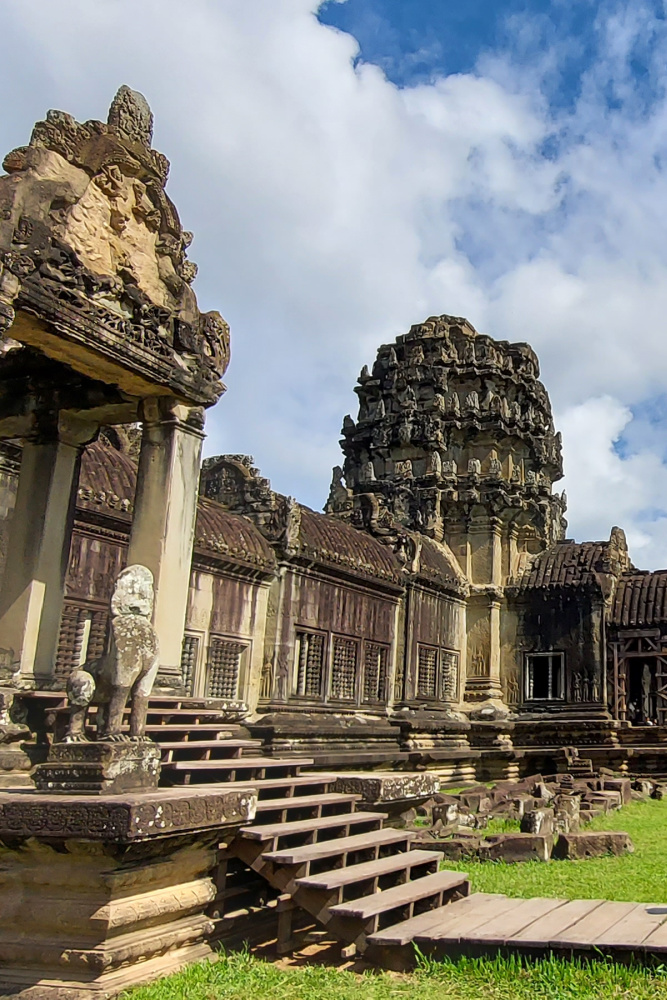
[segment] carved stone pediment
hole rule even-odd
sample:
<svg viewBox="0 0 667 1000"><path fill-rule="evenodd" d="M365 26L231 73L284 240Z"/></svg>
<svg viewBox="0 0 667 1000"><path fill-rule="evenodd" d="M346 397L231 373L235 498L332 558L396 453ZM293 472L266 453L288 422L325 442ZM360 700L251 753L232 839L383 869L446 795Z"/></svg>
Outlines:
<svg viewBox="0 0 667 1000"><path fill-rule="evenodd" d="M197 405L211 406L225 389L220 380L229 362L229 327L218 312L200 313L191 283L197 270L186 254L193 235L183 230L177 212L165 191L169 162L151 146L152 116L144 97L122 86L110 109L107 123L92 121L81 124L68 114L53 110L34 127L29 144L6 155L3 166L8 173L0 178L0 330L89 376L113 382L132 395L173 394Z"/></svg>

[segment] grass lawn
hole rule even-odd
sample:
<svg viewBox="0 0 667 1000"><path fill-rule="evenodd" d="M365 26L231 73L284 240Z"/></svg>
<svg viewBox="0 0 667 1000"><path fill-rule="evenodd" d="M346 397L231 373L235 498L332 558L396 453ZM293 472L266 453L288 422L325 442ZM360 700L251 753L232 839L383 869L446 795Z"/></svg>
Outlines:
<svg viewBox="0 0 667 1000"><path fill-rule="evenodd" d="M529 963L505 959L470 960L442 963L425 962L412 974L399 976L378 972L356 974L316 965L285 969L243 954L233 954L215 963L199 963L173 976L127 993L127 1000L625 1000L667 1000L667 969L630 968L603 961L592 964L552 960ZM587 829L615 829L628 831L635 845L635 853L620 858L608 857L588 861L509 864L476 862L446 866L469 871L474 891L503 892L515 896L557 896L645 902L667 902L667 800L633 803L620 811L598 818Z"/></svg>
<svg viewBox="0 0 667 1000"><path fill-rule="evenodd" d="M426 964L412 974L399 976L374 972L361 975L318 966L284 970L242 954L224 957L216 963L200 963L154 984L131 991L123 1000L622 1000L667 1000L667 974L603 963L588 965L550 960L527 965L516 961L490 960L464 960L454 963Z"/></svg>
<svg viewBox="0 0 667 1000"><path fill-rule="evenodd" d="M582 861L531 862L511 864L470 861L456 863L447 861L444 867L466 871L470 874L473 891L498 892L513 896L560 896L568 898L595 898L625 901L667 903L667 800L649 802L634 802L620 810L597 818L583 829L590 830L623 830L629 834L635 846L635 853L619 857L607 857Z"/></svg>

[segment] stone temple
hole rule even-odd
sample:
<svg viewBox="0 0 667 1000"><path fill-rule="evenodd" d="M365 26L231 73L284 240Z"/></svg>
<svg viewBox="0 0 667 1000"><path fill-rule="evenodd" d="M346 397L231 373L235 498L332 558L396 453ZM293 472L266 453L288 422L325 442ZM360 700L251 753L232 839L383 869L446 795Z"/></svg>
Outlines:
<svg viewBox="0 0 667 1000"><path fill-rule="evenodd" d="M191 284L197 268L186 256L191 239L166 191L169 161L152 147L152 115L143 97L122 86L105 121L80 122L57 110L35 125L29 143L5 156L0 198L0 788L0 852L17 885L36 867L19 898L29 935L16 937L14 910L0 906L0 943L11 966L10 984L64 981L77 990L94 978L98 991L121 989L128 961L147 978L211 953L207 941L221 916L226 874L245 880L263 864L250 839L220 861L221 830L252 821L259 791L264 816L284 823L295 788L306 789L307 823L333 826L316 796L343 779L343 794L368 771L397 798L439 782L486 781L563 772L580 751L591 766L644 775L664 773L667 730L667 573L636 570L620 527L600 542L567 539L561 445L533 349L478 333L466 318L432 316L381 347L357 379L358 414L343 417L341 458L322 514L274 491L247 455L223 455L201 461L206 411L221 398L230 354L230 330L219 312L200 312ZM93 701L95 664L109 661L114 595L127 567L151 589L147 611L125 602L150 639L152 688L132 689L134 716L123 720L131 682L112 689L113 725L98 725L99 741L89 735L87 713L112 711ZM64 905L79 855L86 858L89 899L109 902L95 944L80 906L69 924L49 924L32 894L45 881ZM354 815L370 861L388 866L376 839L402 840L360 811ZM130 908L122 902L139 863L147 873ZM181 875L168 877L162 859L169 841ZM292 885L276 867L267 877L277 893ZM335 917L341 941L363 940ZM261 795L287 788L273 812ZM151 906L163 892L162 925Z"/></svg>
<svg viewBox="0 0 667 1000"><path fill-rule="evenodd" d="M145 562L156 576L156 622L162 655L157 691L226 700L271 752L300 749L328 765L435 766L456 776L509 776L556 761L564 746L582 744L608 762L624 761L626 729L665 724L667 693L662 637L667 630L663 574L636 571L619 528L606 541L577 543L566 538L566 496L553 488L562 477L561 443L533 349L478 333L468 320L446 315L428 318L380 349L358 378L359 412L342 421L343 464L335 469L324 514L274 492L247 455L205 459L196 501L204 409L217 401L229 355L229 331L219 314L200 315L189 284L197 269L185 256L189 240L164 189L168 163L150 147L150 111L131 111L117 98L108 124L79 123L57 111L35 127L30 144L7 155L1 193L4 269L0 284L6 340L0 368L1 502L4 575L0 595L0 653L4 682L21 690L62 690L71 670L100 654L109 628L108 605L116 576L127 562ZM48 323L63 326L62 312L70 326L66 339L49 332Z"/></svg>

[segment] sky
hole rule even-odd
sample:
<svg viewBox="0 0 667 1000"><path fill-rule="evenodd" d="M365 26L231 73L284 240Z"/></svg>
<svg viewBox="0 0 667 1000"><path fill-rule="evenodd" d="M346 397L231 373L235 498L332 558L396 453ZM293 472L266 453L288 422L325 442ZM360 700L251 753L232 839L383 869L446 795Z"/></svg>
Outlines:
<svg viewBox="0 0 667 1000"><path fill-rule="evenodd" d="M377 348L432 314L465 315L477 329L500 339L530 342L537 351L564 445L569 534L578 540L607 538L613 524L625 527L636 566L667 567L667 4L661 0L333 0L2 0L0 6L1 152L27 142L32 124L52 108L103 121L117 86L125 83L145 94L156 116L154 143L172 162L168 190L195 239L189 254L201 268L195 286L202 309L219 308L232 327L232 361L225 380L229 390L207 418L206 454L249 453L276 489L320 510L326 498L343 416L356 411L353 387L362 364L372 363Z"/></svg>

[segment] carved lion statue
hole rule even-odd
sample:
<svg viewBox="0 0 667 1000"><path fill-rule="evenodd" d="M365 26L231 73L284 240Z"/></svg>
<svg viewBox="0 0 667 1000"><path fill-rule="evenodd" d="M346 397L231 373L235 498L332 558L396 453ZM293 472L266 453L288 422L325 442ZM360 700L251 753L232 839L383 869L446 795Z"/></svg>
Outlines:
<svg viewBox="0 0 667 1000"><path fill-rule="evenodd" d="M117 579L111 602L112 619L109 643L105 655L88 669L76 669L69 677L67 691L70 708L70 720L65 740L69 742L86 742L85 725L89 704L97 704L97 739L111 741L140 740L144 738L148 701L159 666L158 638L151 622L154 601L153 578L151 571L143 565L132 565L123 570ZM131 700L129 737L120 732L127 701Z"/></svg>

